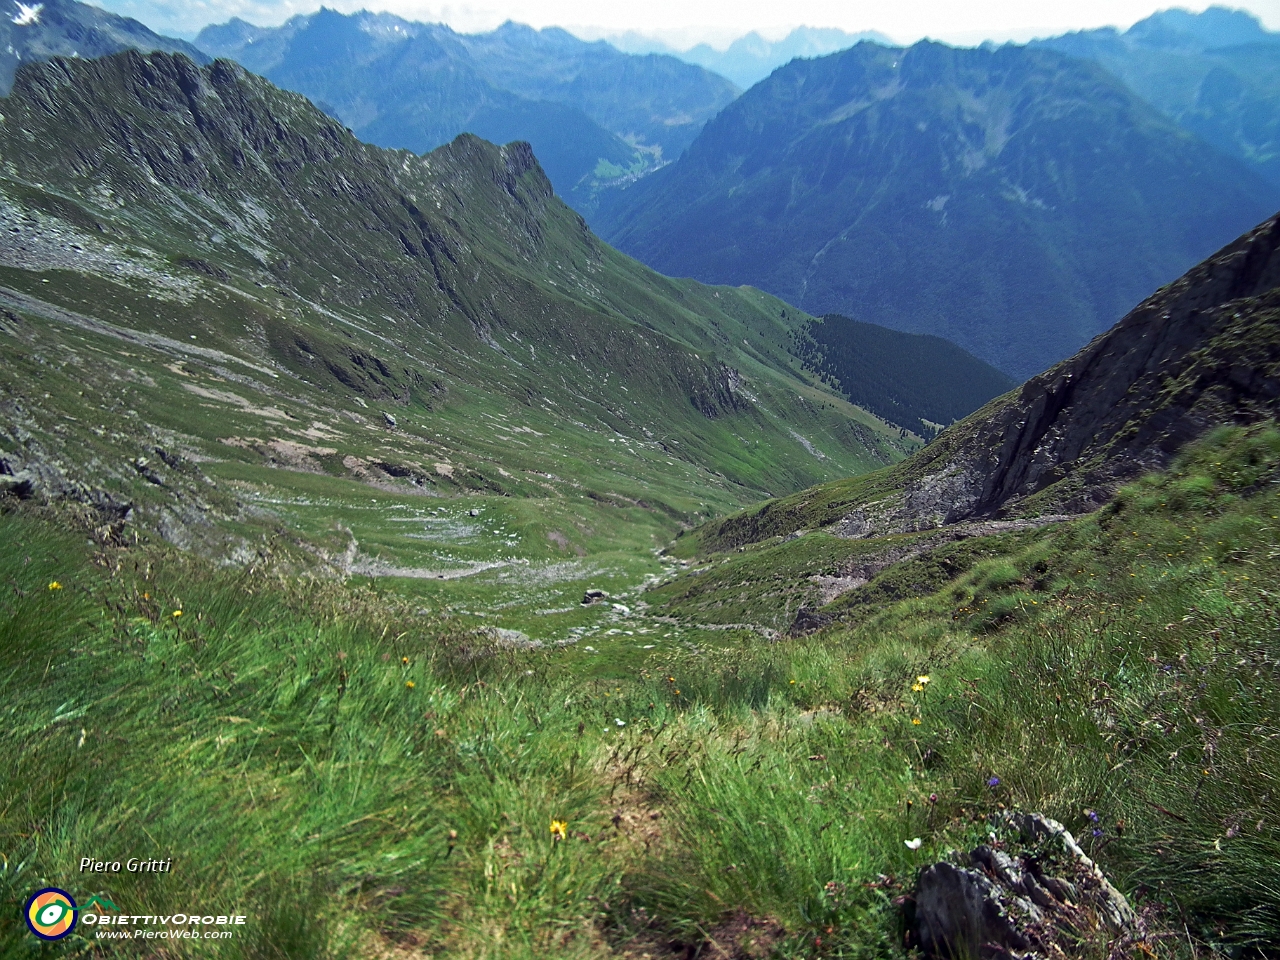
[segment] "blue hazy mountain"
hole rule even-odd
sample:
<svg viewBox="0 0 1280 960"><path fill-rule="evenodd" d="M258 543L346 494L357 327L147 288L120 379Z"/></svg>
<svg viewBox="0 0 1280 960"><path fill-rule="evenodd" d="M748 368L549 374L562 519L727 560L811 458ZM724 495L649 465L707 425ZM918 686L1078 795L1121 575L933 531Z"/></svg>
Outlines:
<svg viewBox="0 0 1280 960"><path fill-rule="evenodd" d="M1097 65L1048 50L1013 46L959 49L924 41L905 50L867 43L821 59L793 61L756 85L709 123L679 161L612 196L597 215L596 228L607 240L664 273L712 282L756 285L813 314L836 313L900 330L943 336L1014 377L1024 378L1073 353L1142 298L1280 207L1280 188L1175 125Z"/></svg>
<svg viewBox="0 0 1280 960"><path fill-rule="evenodd" d="M1274 182L1280 183L1280 33L1268 32L1254 16L1244 11L1212 6L1199 15L1176 9L1159 12L1123 32L1110 28L1079 32L1035 42L1039 45L1098 62L1164 114L1219 149L1242 160Z"/></svg>
<svg viewBox="0 0 1280 960"><path fill-rule="evenodd" d="M587 43L556 27L538 30L509 21L490 33L456 35L445 26L434 29L452 34L467 51L482 74L493 85L528 97L567 104L581 109L597 123L626 140L661 149L662 158L674 161L695 137L705 123L741 93L722 76L674 57L653 53L641 56L624 53L604 41Z"/></svg>
<svg viewBox="0 0 1280 960"><path fill-rule="evenodd" d="M361 138L381 146L426 152L466 131L499 143L528 140L558 192L581 210L591 209L596 192L607 184L641 175L685 148L706 121L738 94L724 78L665 56L630 56L601 43L585 43L558 29L538 31L510 23L488 34L464 36L441 24L414 23L388 14L342 14L323 8L315 14L294 17L278 28L259 28L240 20L205 28L196 39L197 46L211 55L229 57L281 86L305 94L341 120Z"/></svg>
<svg viewBox="0 0 1280 960"><path fill-rule="evenodd" d="M889 38L875 31L849 33L837 28L822 28L800 26L778 41L769 41L754 31L736 39L723 52L704 42L682 52L658 40L633 32L608 38L616 47L634 53L666 53L706 68L728 78L743 88L748 88L794 58L822 56L845 49L865 40L891 45Z"/></svg>
<svg viewBox="0 0 1280 960"><path fill-rule="evenodd" d="M725 51L718 51L706 44L701 44L679 55L684 59L725 76L744 88L748 88L766 77L776 69L798 57L810 58L830 54L853 46L862 41L868 41L891 45L889 38L875 31L864 31L852 34L835 28L798 27L781 40L770 42L754 31L736 40Z"/></svg>
<svg viewBox="0 0 1280 960"><path fill-rule="evenodd" d="M0 95L8 94L16 69L21 63L48 59L56 56L95 58L130 48L146 51L184 52L198 62L207 62L207 58L187 42L156 34L141 23L74 0L31 0L30 4L15 0L0 0Z"/></svg>

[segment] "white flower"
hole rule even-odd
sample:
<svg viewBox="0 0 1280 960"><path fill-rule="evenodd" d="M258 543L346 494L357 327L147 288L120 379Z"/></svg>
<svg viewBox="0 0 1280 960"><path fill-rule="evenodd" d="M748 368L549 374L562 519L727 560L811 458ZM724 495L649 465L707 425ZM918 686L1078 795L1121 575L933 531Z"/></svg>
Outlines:
<svg viewBox="0 0 1280 960"><path fill-rule="evenodd" d="M626 722L619 718L615 718L615 723L617 727L622 727L626 726Z"/></svg>
<svg viewBox="0 0 1280 960"><path fill-rule="evenodd" d="M903 841L906 847L911 850L918 850L922 845L922 838L917 837L917 838Z"/></svg>

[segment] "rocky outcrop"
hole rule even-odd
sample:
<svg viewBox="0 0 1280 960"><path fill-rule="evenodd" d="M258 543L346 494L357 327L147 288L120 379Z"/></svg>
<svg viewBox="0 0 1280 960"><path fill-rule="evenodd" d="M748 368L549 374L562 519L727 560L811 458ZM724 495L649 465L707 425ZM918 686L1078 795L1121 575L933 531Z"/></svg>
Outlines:
<svg viewBox="0 0 1280 960"><path fill-rule="evenodd" d="M1255 422L1275 416L1280 409L1280 221L1275 216L1144 301L1117 324L1078 353L956 425L899 470L904 481L895 492L850 511L832 529L842 536L860 538L932 528L974 518L1089 511L1107 500L1116 484L1163 465L1183 446L1216 424Z"/></svg>
<svg viewBox="0 0 1280 960"><path fill-rule="evenodd" d="M1016 956L1025 959L1059 957L1077 952L1072 945L1097 941L1120 948L1140 942L1145 932L1141 919L1061 823L1038 814L1008 815L1004 827L1011 839L999 840L993 832L991 844L978 846L965 858L931 864L921 872L913 900L915 940L925 954L938 957L1001 958Z"/></svg>
<svg viewBox="0 0 1280 960"><path fill-rule="evenodd" d="M133 510L133 504L104 490L70 478L58 464L0 450L0 497L7 496L22 500L35 500L45 502L63 501L82 505L91 509L103 524L118 524L128 520Z"/></svg>

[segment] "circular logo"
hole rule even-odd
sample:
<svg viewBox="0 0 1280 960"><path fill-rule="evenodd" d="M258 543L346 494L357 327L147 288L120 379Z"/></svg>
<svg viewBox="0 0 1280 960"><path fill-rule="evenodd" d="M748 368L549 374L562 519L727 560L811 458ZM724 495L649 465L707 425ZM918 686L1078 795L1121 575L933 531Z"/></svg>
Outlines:
<svg viewBox="0 0 1280 960"><path fill-rule="evenodd" d="M59 940L69 935L75 927L78 914L78 908L73 898L63 890L56 888L45 888L36 892L27 902L25 916L29 928L34 935L41 939L49 941Z"/></svg>

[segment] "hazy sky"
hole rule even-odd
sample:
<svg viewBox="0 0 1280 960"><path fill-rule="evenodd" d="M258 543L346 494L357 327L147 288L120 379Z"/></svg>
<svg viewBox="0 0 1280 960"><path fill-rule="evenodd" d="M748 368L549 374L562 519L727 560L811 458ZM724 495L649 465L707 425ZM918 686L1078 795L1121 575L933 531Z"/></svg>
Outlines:
<svg viewBox="0 0 1280 960"><path fill-rule="evenodd" d="M592 37L633 30L686 46L705 39L719 46L753 29L775 39L797 24L840 27L852 32L874 28L903 43L926 37L967 45L985 40L1022 40L1076 29L1108 25L1126 27L1158 9L1176 5L1199 11L1209 4L1120 0L789 0L643 0L623 3L616 0L365 0L324 0L324 5L347 12L364 9L389 11L410 19L447 23L466 33L490 29L509 19L541 27L555 24ZM321 5L320 0L96 0L101 7L136 18L160 32L190 36L205 25L238 16L260 25L276 25L296 13L312 12ZM1250 0L1232 5L1253 11L1270 29L1280 29L1280 0Z"/></svg>

